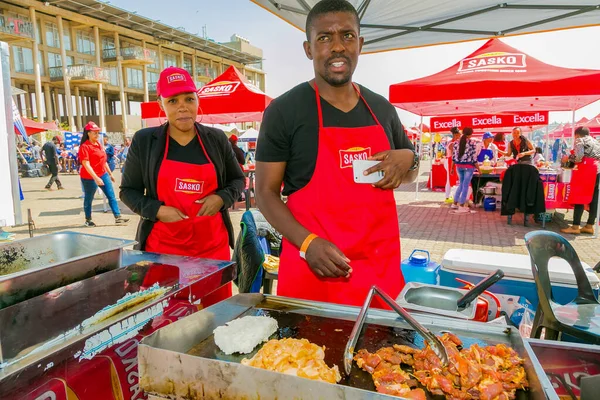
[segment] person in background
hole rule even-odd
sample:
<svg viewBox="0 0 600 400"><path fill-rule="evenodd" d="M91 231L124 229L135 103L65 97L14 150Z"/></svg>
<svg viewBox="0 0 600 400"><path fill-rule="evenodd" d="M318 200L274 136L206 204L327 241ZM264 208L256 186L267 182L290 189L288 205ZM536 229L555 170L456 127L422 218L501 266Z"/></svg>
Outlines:
<svg viewBox="0 0 600 400"><path fill-rule="evenodd" d="M59 142L59 138L56 136L54 136L51 141L46 142L42 148L42 154L45 163L51 173L51 177L49 181L45 187L47 190L51 190L52 185L56 182L58 190L64 189L58 177L59 169L58 151L56 146Z"/></svg>
<svg viewBox="0 0 600 400"><path fill-rule="evenodd" d="M57 149L57 154L59 162L60 170L60 172L67 172L66 167L66 157L67 153L66 152L64 143L60 143Z"/></svg>
<svg viewBox="0 0 600 400"><path fill-rule="evenodd" d="M452 153L453 161L456 166L459 179L458 187L454 196L454 204L450 207L453 209L452 214L469 214L471 211L468 206L468 198L469 188L477 163L477 158L482 143L471 138L473 130L470 126L463 129L462 135L459 141L453 144Z"/></svg>
<svg viewBox="0 0 600 400"><path fill-rule="evenodd" d="M103 138L104 148L106 153L107 159L107 163L109 167L111 172L114 172L116 165L115 149L113 145L109 142L109 137L105 134L104 133Z"/></svg>
<svg viewBox="0 0 600 400"><path fill-rule="evenodd" d="M237 160L239 164L243 167L246 161L245 162L246 157L245 152L237 145L238 141L238 137L237 136L232 134L229 138L229 141L235 154Z"/></svg>
<svg viewBox="0 0 600 400"><path fill-rule="evenodd" d="M573 154L564 157L563 162L571 161L577 164L583 162L585 157L595 160L597 170L600 162L600 144L597 140L590 136L590 130L586 127L578 127L575 131L575 138ZM560 231L564 233L575 234L585 233L588 234L594 234L594 226L597 217L598 201L598 192L600 180L600 175L596 174L596 178L592 200L589 206L589 216L586 224L582 229L580 225L585 205L581 204L574 205L574 210L573 225Z"/></svg>
<svg viewBox="0 0 600 400"><path fill-rule="evenodd" d="M482 145L477 158L478 165L482 165L486 158L494 165L496 163L498 156L498 150L497 146L493 143L494 135L490 132L485 132L483 135L483 145Z"/></svg>
<svg viewBox="0 0 600 400"><path fill-rule="evenodd" d="M514 127L512 131L513 140L509 144L507 151L498 152L506 156L512 156L517 162L521 163L532 164L532 156L536 153L532 143L528 139L523 136L520 128Z"/></svg>
<svg viewBox="0 0 600 400"><path fill-rule="evenodd" d="M494 136L493 143L500 152L505 152L507 147L506 143L505 134L503 133L498 133Z"/></svg>
<svg viewBox="0 0 600 400"><path fill-rule="evenodd" d="M33 140L31 149L32 155L33 158L36 163L42 162L41 149L41 148L38 141Z"/></svg>
<svg viewBox="0 0 600 400"><path fill-rule="evenodd" d="M79 143L75 143L71 149L70 152L70 158L72 159L73 167L74 172L79 172L79 168L80 166L78 157L79 151Z"/></svg>
<svg viewBox="0 0 600 400"><path fill-rule="evenodd" d="M93 122L89 122L84 129L79 150L79 159L81 163L80 175L84 191L84 202L85 226L90 227L97 226L92 220L92 206L93 198L99 186L107 198L115 219L115 224L119 225L127 223L130 219L122 217L120 211L115 195L112 184L115 180L107 163L107 156L105 151L99 140L100 132L100 128Z"/></svg>
<svg viewBox="0 0 600 400"><path fill-rule="evenodd" d="M131 140L130 138L126 138L123 146L119 154L120 166L122 175L124 173L124 169L125 163L131 144Z"/></svg>
<svg viewBox="0 0 600 400"><path fill-rule="evenodd" d="M535 150L535 154L533 158L533 165L538 166L542 163L546 162L545 161L545 159L543 155L543 151L541 147L536 147Z"/></svg>
<svg viewBox="0 0 600 400"><path fill-rule="evenodd" d="M453 162L452 157L452 152L453 144L459 141L461 137L461 133L458 127L452 127L450 131L452 135L452 139L446 144L445 151L445 155L447 159L448 163L449 172L449 183L446 188L446 194L445 192L446 200L446 204L452 201L450 196L451 192L450 187L454 185L454 183L458 181L458 179L456 171L456 167Z"/></svg>
<svg viewBox="0 0 600 400"><path fill-rule="evenodd" d="M230 249L234 244L234 232L228 210L239 196L244 187L244 175L225 134L220 130L196 123L199 103L196 85L188 72L183 68L169 67L161 71L157 85L158 102L167 119L166 123L160 126L143 129L135 133L128 153L120 189L120 198L130 209L141 217L136 235L137 249L165 254L224 260L230 260ZM226 284L201 299L201 304L205 307L230 297L232 293L231 284Z"/></svg>

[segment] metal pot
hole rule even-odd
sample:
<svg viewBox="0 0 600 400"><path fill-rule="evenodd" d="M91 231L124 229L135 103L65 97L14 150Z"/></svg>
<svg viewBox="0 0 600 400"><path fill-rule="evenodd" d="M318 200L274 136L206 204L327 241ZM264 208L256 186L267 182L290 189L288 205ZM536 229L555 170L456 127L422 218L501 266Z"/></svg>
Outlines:
<svg viewBox="0 0 600 400"><path fill-rule="evenodd" d="M496 187L493 187L488 186L481 188L481 189L484 195L495 195L496 193Z"/></svg>
<svg viewBox="0 0 600 400"><path fill-rule="evenodd" d="M562 183L570 183L570 182L572 178L572 174L573 170L571 169L562 169L561 173L558 176L558 181Z"/></svg>

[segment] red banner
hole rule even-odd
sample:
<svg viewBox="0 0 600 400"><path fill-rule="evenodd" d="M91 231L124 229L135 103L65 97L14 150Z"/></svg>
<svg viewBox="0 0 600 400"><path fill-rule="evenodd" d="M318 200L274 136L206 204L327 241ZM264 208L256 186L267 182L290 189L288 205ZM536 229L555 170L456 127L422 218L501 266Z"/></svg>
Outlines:
<svg viewBox="0 0 600 400"><path fill-rule="evenodd" d="M443 117L431 117L431 131L436 132L449 131L452 127L457 127L461 129L469 126L475 129L480 128L497 128L519 126L544 125L548 125L548 112L540 111L536 112L515 112L495 114L486 114L462 115Z"/></svg>

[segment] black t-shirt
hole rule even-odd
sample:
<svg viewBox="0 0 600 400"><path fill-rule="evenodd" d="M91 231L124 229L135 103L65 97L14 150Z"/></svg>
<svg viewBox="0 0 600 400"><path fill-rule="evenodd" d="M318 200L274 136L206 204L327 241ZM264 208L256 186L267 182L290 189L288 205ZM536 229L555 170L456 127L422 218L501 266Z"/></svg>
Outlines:
<svg viewBox="0 0 600 400"><path fill-rule="evenodd" d="M318 112L315 91L306 81L274 100L265 111L261 125L256 151L256 160L263 162L286 162L283 194L288 195L304 187L311 179L315 169L318 149ZM373 111L386 133L392 149L414 149L403 128L395 108L383 97L360 85L360 92ZM371 126L376 124L365 103L360 100L351 112L345 113L321 98L324 126L329 127L354 127Z"/></svg>
<svg viewBox="0 0 600 400"><path fill-rule="evenodd" d="M51 141L48 141L43 145L42 150L44 154L46 162L46 163L51 164L56 164L57 153L57 149L55 144Z"/></svg>
<svg viewBox="0 0 600 400"><path fill-rule="evenodd" d="M168 160L192 164L199 165L208 164L209 161L201 145L197 135L196 134L192 140L184 146L181 145L171 137L169 137L169 147L167 157Z"/></svg>

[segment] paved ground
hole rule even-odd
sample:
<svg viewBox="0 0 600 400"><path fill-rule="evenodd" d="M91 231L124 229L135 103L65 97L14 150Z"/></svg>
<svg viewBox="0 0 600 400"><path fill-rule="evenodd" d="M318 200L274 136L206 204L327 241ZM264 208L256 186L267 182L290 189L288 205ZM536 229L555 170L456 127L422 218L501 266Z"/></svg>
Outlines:
<svg viewBox="0 0 600 400"><path fill-rule="evenodd" d="M415 201L415 185L406 185L396 192L402 242L402 255L405 259L415 248L429 250L434 260L441 261L446 251L452 248L476 249L526 254L523 236L529 231L542 228L540 226L526 228L522 226L522 215L516 215L512 226L508 226L498 212L492 213L481 210L475 214L458 216L450 215L448 206L443 204L444 193L430 192L424 188L428 171L423 171L418 199ZM60 178L66 189L61 191L55 190L48 192L44 188L48 178L26 178L21 181L25 197L22 207L25 222L29 208L36 226L35 235L64 230L77 231L109 236L134 239L138 217L134 215L120 202L123 215L129 215L132 219L128 226L115 226L111 212L103 213L102 201L99 196L94 203L94 220L99 226L95 228L87 228L83 226L84 219L79 179L77 175L61 174ZM581 258L592 266L600 260L600 240L587 236L576 237L568 235ZM17 234L17 239L28 237L27 225L6 229ZM546 227L556 231L566 224L560 218L556 219ZM232 211L233 226L237 229L243 210ZM115 173L117 184L120 180L120 174L118 169ZM566 214L567 221L571 219L570 214Z"/></svg>

